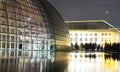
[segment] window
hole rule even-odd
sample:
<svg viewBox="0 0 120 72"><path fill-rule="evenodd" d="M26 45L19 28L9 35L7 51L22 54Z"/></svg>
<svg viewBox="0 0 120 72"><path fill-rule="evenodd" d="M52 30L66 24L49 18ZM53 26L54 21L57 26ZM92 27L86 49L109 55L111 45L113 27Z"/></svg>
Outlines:
<svg viewBox="0 0 120 72"><path fill-rule="evenodd" d="M10 20L9 18L9 25L12 26L16 26L15 20Z"/></svg>
<svg viewBox="0 0 120 72"><path fill-rule="evenodd" d="M14 48L14 43L11 43L11 48Z"/></svg>
<svg viewBox="0 0 120 72"><path fill-rule="evenodd" d="M86 33L85 35L87 36L89 34Z"/></svg>
<svg viewBox="0 0 120 72"><path fill-rule="evenodd" d="M104 34L105 33L102 33L102 37Z"/></svg>
<svg viewBox="0 0 120 72"><path fill-rule="evenodd" d="M72 37L71 40L72 42Z"/></svg>
<svg viewBox="0 0 120 72"><path fill-rule="evenodd" d="M79 38L75 37L75 41L79 40L77 39Z"/></svg>
<svg viewBox="0 0 120 72"><path fill-rule="evenodd" d="M82 36L82 33L79 35Z"/></svg>
<svg viewBox="0 0 120 72"><path fill-rule="evenodd" d="M0 42L2 38L1 37L1 33L0 36Z"/></svg>
<svg viewBox="0 0 120 72"><path fill-rule="evenodd" d="M82 41L82 38L80 38L80 41Z"/></svg>
<svg viewBox="0 0 120 72"><path fill-rule="evenodd" d="M92 33L90 33L90 36L92 36Z"/></svg>
<svg viewBox="0 0 120 72"><path fill-rule="evenodd" d="M97 33L95 33L95 36L97 36Z"/></svg>
<svg viewBox="0 0 120 72"><path fill-rule="evenodd" d="M77 33L75 33L75 36L77 36Z"/></svg>
<svg viewBox="0 0 120 72"><path fill-rule="evenodd" d="M90 41L93 41L93 38L90 38Z"/></svg>
<svg viewBox="0 0 120 72"><path fill-rule="evenodd" d="M97 40L97 38L95 38L95 43Z"/></svg>
<svg viewBox="0 0 120 72"><path fill-rule="evenodd" d="M7 28L3 27L1 28L3 33L6 33L7 32Z"/></svg>
<svg viewBox="0 0 120 72"><path fill-rule="evenodd" d="M106 36L109 34L105 33L105 37Z"/></svg>
<svg viewBox="0 0 120 72"><path fill-rule="evenodd" d="M5 48L5 42L2 42L2 48Z"/></svg>
<svg viewBox="0 0 120 72"><path fill-rule="evenodd" d="M87 38L85 38L85 41L87 41Z"/></svg>
<svg viewBox="0 0 120 72"><path fill-rule="evenodd" d="M111 36L111 33L109 33L109 36Z"/></svg>

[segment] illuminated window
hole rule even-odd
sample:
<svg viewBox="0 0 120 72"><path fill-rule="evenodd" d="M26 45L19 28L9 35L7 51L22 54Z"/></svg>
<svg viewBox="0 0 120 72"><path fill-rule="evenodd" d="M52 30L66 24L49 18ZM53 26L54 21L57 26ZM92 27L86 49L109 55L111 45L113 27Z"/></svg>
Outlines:
<svg viewBox="0 0 120 72"><path fill-rule="evenodd" d="M93 38L90 38L90 41L93 41Z"/></svg>
<svg viewBox="0 0 120 72"><path fill-rule="evenodd" d="M82 33L79 35L82 36Z"/></svg>
<svg viewBox="0 0 120 72"><path fill-rule="evenodd" d="M6 33L7 32L7 28L3 27L1 29L3 33Z"/></svg>
<svg viewBox="0 0 120 72"><path fill-rule="evenodd" d="M2 40L1 35L0 33L0 42Z"/></svg>
<svg viewBox="0 0 120 72"><path fill-rule="evenodd" d="M106 36L109 34L105 33Z"/></svg>
<svg viewBox="0 0 120 72"><path fill-rule="evenodd" d="M82 41L82 38L80 38L80 41Z"/></svg>
<svg viewBox="0 0 120 72"><path fill-rule="evenodd" d="M87 36L89 34L86 33L85 35Z"/></svg>
<svg viewBox="0 0 120 72"><path fill-rule="evenodd" d="M111 33L109 33L109 36L111 36Z"/></svg>
<svg viewBox="0 0 120 72"><path fill-rule="evenodd" d="M75 36L77 36L77 33L75 33Z"/></svg>
<svg viewBox="0 0 120 72"><path fill-rule="evenodd" d="M101 38L102 41L105 39Z"/></svg>
<svg viewBox="0 0 120 72"><path fill-rule="evenodd" d="M87 38L85 38L85 41L87 41Z"/></svg>
<svg viewBox="0 0 120 72"><path fill-rule="evenodd" d="M92 36L92 33L90 33L90 36Z"/></svg>
<svg viewBox="0 0 120 72"><path fill-rule="evenodd" d="M97 36L97 33L95 33L95 36Z"/></svg>
<svg viewBox="0 0 120 72"><path fill-rule="evenodd" d="M104 34L105 33L102 33L102 37Z"/></svg>
<svg viewBox="0 0 120 72"><path fill-rule="evenodd" d="M97 39L96 37L94 41L95 41L96 43Z"/></svg>
<svg viewBox="0 0 120 72"><path fill-rule="evenodd" d="M79 40L77 39L79 38L75 37L75 41Z"/></svg>

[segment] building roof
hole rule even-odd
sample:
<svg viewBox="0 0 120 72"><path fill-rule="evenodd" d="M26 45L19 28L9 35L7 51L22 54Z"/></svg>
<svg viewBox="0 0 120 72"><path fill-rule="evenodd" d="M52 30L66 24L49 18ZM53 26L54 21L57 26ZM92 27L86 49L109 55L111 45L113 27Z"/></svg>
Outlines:
<svg viewBox="0 0 120 72"><path fill-rule="evenodd" d="M104 20L83 20L81 21L65 21L69 28L70 29L114 29L116 28Z"/></svg>

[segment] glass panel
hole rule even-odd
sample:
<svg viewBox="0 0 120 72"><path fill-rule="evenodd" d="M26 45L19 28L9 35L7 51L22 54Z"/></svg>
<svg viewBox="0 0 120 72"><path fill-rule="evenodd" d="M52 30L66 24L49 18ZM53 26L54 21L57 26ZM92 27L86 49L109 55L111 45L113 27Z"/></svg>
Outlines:
<svg viewBox="0 0 120 72"><path fill-rule="evenodd" d="M8 18L13 19L15 19L15 14L11 12L6 13L8 14Z"/></svg>
<svg viewBox="0 0 120 72"><path fill-rule="evenodd" d="M23 21L23 16L18 14L16 14L16 20Z"/></svg>
<svg viewBox="0 0 120 72"><path fill-rule="evenodd" d="M4 18L0 17L0 24L5 25L7 25L7 18Z"/></svg>
<svg viewBox="0 0 120 72"><path fill-rule="evenodd" d="M2 10L0 10L0 16L3 17L7 17L7 15L6 11Z"/></svg>
<svg viewBox="0 0 120 72"><path fill-rule="evenodd" d="M2 28L0 24L0 34L2 32Z"/></svg>
<svg viewBox="0 0 120 72"><path fill-rule="evenodd" d="M17 21L17 24L19 28L23 28L24 24L23 26L23 22Z"/></svg>
<svg viewBox="0 0 120 72"><path fill-rule="evenodd" d="M5 8L4 4L0 1L0 9L5 9Z"/></svg>
<svg viewBox="0 0 120 72"><path fill-rule="evenodd" d="M11 48L14 48L14 43L11 43Z"/></svg>
<svg viewBox="0 0 120 72"><path fill-rule="evenodd" d="M5 48L5 42L2 42L2 48Z"/></svg>
<svg viewBox="0 0 120 72"><path fill-rule="evenodd" d="M6 39L6 35L2 35L2 40L5 41Z"/></svg>
<svg viewBox="0 0 120 72"><path fill-rule="evenodd" d="M15 20L13 20L9 19L9 25L12 26L16 26L17 25Z"/></svg>
<svg viewBox="0 0 120 72"><path fill-rule="evenodd" d="M9 1L5 1L5 3L3 3L7 5L3 5L4 4L0 3L0 30L1 34L0 35L0 39L1 47L4 48L10 48L27 49L45 49L46 46L46 49L49 43L49 40L46 39L50 39L54 37L53 36L50 32L53 30L51 29L49 29L49 23L47 21L47 17L44 17L45 19L45 21L44 21L43 16L40 11L36 10L39 8L36 8L34 5L33 6L31 1L20 0L17 0L15 4L14 3L12 0L7 0ZM43 11L45 10L41 8L42 12ZM6 6L6 10L4 10L5 6ZM8 43L6 42L3 41L8 41ZM46 16L45 13L44 16ZM17 41L17 45L16 43Z"/></svg>
<svg viewBox="0 0 120 72"><path fill-rule="evenodd" d="M5 27L3 27L1 28L3 33L7 33L7 28Z"/></svg>
<svg viewBox="0 0 120 72"><path fill-rule="evenodd" d="M14 12L15 11L13 6L12 5L14 4L11 3L10 5L6 4L6 8L8 12L9 11ZM10 3L9 1L8 3Z"/></svg>
<svg viewBox="0 0 120 72"><path fill-rule="evenodd" d="M7 44L7 48L10 48L9 41Z"/></svg>

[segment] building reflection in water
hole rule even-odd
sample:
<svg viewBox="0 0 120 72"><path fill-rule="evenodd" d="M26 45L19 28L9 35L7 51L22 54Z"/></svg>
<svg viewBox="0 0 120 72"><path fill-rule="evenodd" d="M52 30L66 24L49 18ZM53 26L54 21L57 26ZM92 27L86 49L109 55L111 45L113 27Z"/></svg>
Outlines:
<svg viewBox="0 0 120 72"><path fill-rule="evenodd" d="M102 53L70 53L70 57L69 61L70 59L68 67L68 72L120 72L119 66L120 68L120 62L117 58L115 59L112 54Z"/></svg>
<svg viewBox="0 0 120 72"><path fill-rule="evenodd" d="M113 54L107 53L103 53L95 52L91 53L79 52L67 52L59 51L55 52L49 51L18 51L20 52L14 51L9 52L5 51L1 51L3 52L0 52L0 72L120 72L120 53L111 53Z"/></svg>
<svg viewBox="0 0 120 72"><path fill-rule="evenodd" d="M50 72L51 68L52 70L52 65L54 61L54 52L48 51L26 51L22 52L21 50L21 53L17 56L13 54L13 55L10 53L9 52L7 56L7 52L5 55L5 51L3 54L1 51L2 56L1 54L0 58L1 56L0 61L0 72L48 72L48 71Z"/></svg>

